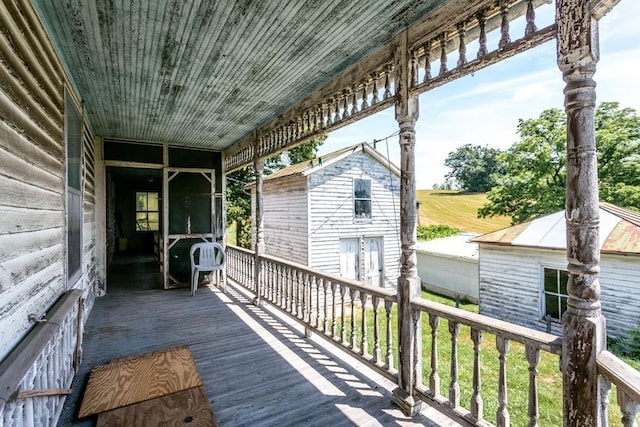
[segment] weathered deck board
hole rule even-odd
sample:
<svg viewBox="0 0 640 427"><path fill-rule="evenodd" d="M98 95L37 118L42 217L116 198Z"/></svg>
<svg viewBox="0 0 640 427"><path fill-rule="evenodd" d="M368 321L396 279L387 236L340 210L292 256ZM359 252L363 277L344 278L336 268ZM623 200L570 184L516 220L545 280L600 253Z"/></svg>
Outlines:
<svg viewBox="0 0 640 427"><path fill-rule="evenodd" d="M122 293L98 299L87 324L83 347L84 359L59 424L63 426L88 426L94 423L93 416L77 421L77 410L90 368L114 359L181 345L189 345L220 426L265 425L345 426L362 425L436 425L451 426L458 425L434 409L429 409L425 414L412 419L405 417L391 401L392 383L338 350L328 349L322 339L305 339L302 330L273 315L267 310L253 306L250 297L228 285L227 295L216 289L204 288L194 297L185 289Z"/></svg>

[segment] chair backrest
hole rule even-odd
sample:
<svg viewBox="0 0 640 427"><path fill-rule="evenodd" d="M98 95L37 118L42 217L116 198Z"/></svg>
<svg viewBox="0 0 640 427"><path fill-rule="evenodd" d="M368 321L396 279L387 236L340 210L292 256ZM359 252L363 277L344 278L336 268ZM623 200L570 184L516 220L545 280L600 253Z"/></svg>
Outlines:
<svg viewBox="0 0 640 427"><path fill-rule="evenodd" d="M208 267L224 266L226 257L223 246L216 242L203 242L201 243L197 243L191 246L190 252L191 266ZM196 260L196 252L198 252L197 257L197 263Z"/></svg>

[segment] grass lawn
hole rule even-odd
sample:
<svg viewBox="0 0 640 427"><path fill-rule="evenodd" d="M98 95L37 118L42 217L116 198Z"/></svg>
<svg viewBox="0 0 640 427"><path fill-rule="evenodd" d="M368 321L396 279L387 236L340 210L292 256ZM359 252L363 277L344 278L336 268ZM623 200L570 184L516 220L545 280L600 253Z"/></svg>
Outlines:
<svg viewBox="0 0 640 427"><path fill-rule="evenodd" d="M442 190L418 190L416 194L417 201L420 202L420 225L425 226L439 224L444 224L458 228L463 231L479 233L485 233L508 227L512 220L508 217L494 217L482 219L477 218L477 211L487 200L485 193L467 193L455 190L450 191Z"/></svg>

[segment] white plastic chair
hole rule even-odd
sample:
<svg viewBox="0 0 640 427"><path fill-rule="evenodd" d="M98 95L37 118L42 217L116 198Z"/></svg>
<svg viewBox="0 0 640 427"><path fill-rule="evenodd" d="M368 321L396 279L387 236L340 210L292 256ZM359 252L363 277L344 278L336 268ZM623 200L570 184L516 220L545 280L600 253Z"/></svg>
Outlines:
<svg viewBox="0 0 640 427"><path fill-rule="evenodd" d="M216 242L204 242L193 244L190 249L191 273L191 295L194 296L198 286L200 272L215 272L216 278L216 283L218 283L218 271L222 273L223 290L225 285L225 278L224 269L226 256L222 245Z"/></svg>

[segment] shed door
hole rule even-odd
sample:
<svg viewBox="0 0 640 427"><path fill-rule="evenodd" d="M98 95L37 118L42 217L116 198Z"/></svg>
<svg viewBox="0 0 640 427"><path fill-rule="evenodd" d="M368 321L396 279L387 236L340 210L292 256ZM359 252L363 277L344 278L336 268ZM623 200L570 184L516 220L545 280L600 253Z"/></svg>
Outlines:
<svg viewBox="0 0 640 427"><path fill-rule="evenodd" d="M384 286L382 281L384 276L383 271L384 262L383 261L383 243L382 238L378 237L370 238L364 238L364 265L365 283L372 286Z"/></svg>
<svg viewBox="0 0 640 427"><path fill-rule="evenodd" d="M359 250L359 238L350 238L348 239L340 239L340 275L354 280L359 280L360 261Z"/></svg>

